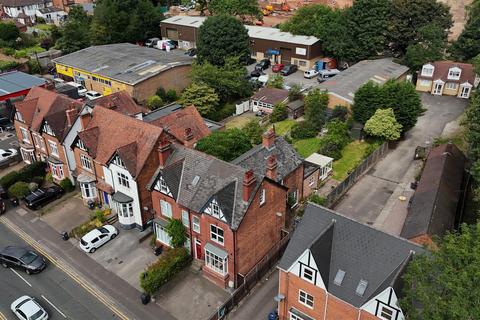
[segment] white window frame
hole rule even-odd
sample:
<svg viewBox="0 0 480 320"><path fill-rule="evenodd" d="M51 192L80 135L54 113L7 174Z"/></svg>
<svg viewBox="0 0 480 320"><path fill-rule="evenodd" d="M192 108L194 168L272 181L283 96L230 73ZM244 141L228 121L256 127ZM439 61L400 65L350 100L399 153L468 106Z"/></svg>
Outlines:
<svg viewBox="0 0 480 320"><path fill-rule="evenodd" d="M172 218L172 207L170 203L164 200L160 200L160 206L162 215L168 217L168 218Z"/></svg>
<svg viewBox="0 0 480 320"><path fill-rule="evenodd" d="M301 278L311 283L314 283L315 281L315 273L314 269L311 268L307 266L302 265L300 270L301 274L300 273ZM309 273L311 273L311 277L307 275L307 276L305 275ZM305 271L308 271L308 273L307 272Z"/></svg>
<svg viewBox="0 0 480 320"><path fill-rule="evenodd" d="M213 271L223 276L227 274L228 272L228 257L223 258L223 259L206 249L205 250L205 266L212 270Z"/></svg>
<svg viewBox="0 0 480 320"><path fill-rule="evenodd" d="M22 141L29 143L30 143L30 139L29 137L28 130L22 127L20 127L20 129L22 137Z"/></svg>
<svg viewBox="0 0 480 320"><path fill-rule="evenodd" d="M93 183L80 183L80 187L82 195L83 198L90 199L96 198L96 188Z"/></svg>
<svg viewBox="0 0 480 320"><path fill-rule="evenodd" d="M225 234L223 229L213 224L211 224L210 227L210 236L211 240L219 244L224 245L224 240Z"/></svg>
<svg viewBox="0 0 480 320"><path fill-rule="evenodd" d="M211 204L211 212L212 216L216 218L220 218L220 214L221 210L218 204L217 204L213 202Z"/></svg>
<svg viewBox="0 0 480 320"><path fill-rule="evenodd" d="M81 162L83 168L89 171L93 171L93 168L91 160L89 157L83 154L80 154L80 158Z"/></svg>
<svg viewBox="0 0 480 320"><path fill-rule="evenodd" d="M421 79L420 80L420 85L423 86L427 86L431 85L431 80Z"/></svg>
<svg viewBox="0 0 480 320"><path fill-rule="evenodd" d="M185 227L190 228L189 214L186 210L182 210L182 222Z"/></svg>
<svg viewBox="0 0 480 320"><path fill-rule="evenodd" d="M50 169L53 177L58 180L63 180L65 177L63 169L63 165L51 164L50 165Z"/></svg>
<svg viewBox="0 0 480 320"><path fill-rule="evenodd" d="M194 215L192 215L192 227L193 231L200 234L201 228L200 222L200 218L198 216Z"/></svg>
<svg viewBox="0 0 480 320"><path fill-rule="evenodd" d="M128 176L120 172L117 172L117 179L120 185L121 185L127 188L130 188L129 180Z"/></svg>
<svg viewBox="0 0 480 320"><path fill-rule="evenodd" d="M125 164L124 163L120 158L118 155L111 161L114 163L114 164L120 167L125 168Z"/></svg>
<svg viewBox="0 0 480 320"><path fill-rule="evenodd" d="M48 140L48 143L50 147L51 153L53 155L58 157L59 155L57 144L57 143L54 142L50 140Z"/></svg>
<svg viewBox="0 0 480 320"><path fill-rule="evenodd" d="M163 193L168 195L169 191L168 187L165 181L161 176L159 180L160 182L160 191Z"/></svg>
<svg viewBox="0 0 480 320"><path fill-rule="evenodd" d="M306 320L296 315L291 312L289 312L290 316L289 320Z"/></svg>
<svg viewBox="0 0 480 320"><path fill-rule="evenodd" d="M298 301L303 305L311 309L315 308L314 307L314 297L306 292L300 289L299 292Z"/></svg>
<svg viewBox="0 0 480 320"><path fill-rule="evenodd" d="M266 191L263 187L260 192L259 200L260 206L264 205L266 202Z"/></svg>
<svg viewBox="0 0 480 320"><path fill-rule="evenodd" d="M458 88L458 84L453 82L447 82L445 86L445 89L454 90L456 90Z"/></svg>
<svg viewBox="0 0 480 320"><path fill-rule="evenodd" d="M117 213L124 218L133 217L133 202L130 202L126 203L117 203Z"/></svg>
<svg viewBox="0 0 480 320"><path fill-rule="evenodd" d="M308 179L308 183L309 187L312 187L315 183L315 176L313 173Z"/></svg>
<svg viewBox="0 0 480 320"><path fill-rule="evenodd" d="M161 225L157 223L155 224L156 228L155 231L156 239L162 243L166 245L171 246L171 238L166 231L165 227L161 226Z"/></svg>
<svg viewBox="0 0 480 320"><path fill-rule="evenodd" d="M424 66L422 69L421 75L423 76L427 76L429 77L433 76L434 70L434 68L429 66Z"/></svg>
<svg viewBox="0 0 480 320"><path fill-rule="evenodd" d="M447 79L454 80L459 80L461 75L461 69L458 70L454 68L450 68L448 74ZM453 70L454 69L456 70Z"/></svg>
<svg viewBox="0 0 480 320"><path fill-rule="evenodd" d="M385 305L381 305L380 309L377 316L378 317L383 320L390 320L394 319L395 314L396 316L396 311L390 307ZM389 316L384 316L383 313L384 313L384 309L387 310L387 315L389 311L390 313L391 311L391 315Z"/></svg>
<svg viewBox="0 0 480 320"><path fill-rule="evenodd" d="M471 88L466 86L461 86L460 90L460 94L459 97L464 98L468 98L470 94L471 90ZM466 91L466 92L464 91L465 89Z"/></svg>

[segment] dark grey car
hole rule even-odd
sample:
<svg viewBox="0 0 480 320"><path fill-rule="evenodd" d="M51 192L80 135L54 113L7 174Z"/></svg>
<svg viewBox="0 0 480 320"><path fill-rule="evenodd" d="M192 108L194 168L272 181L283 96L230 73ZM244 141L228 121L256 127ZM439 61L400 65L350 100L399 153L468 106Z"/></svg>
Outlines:
<svg viewBox="0 0 480 320"><path fill-rule="evenodd" d="M38 273L45 269L46 265L45 259L33 250L27 248L14 246L6 246L0 253L0 262L3 267L8 268L13 268L22 269L28 274Z"/></svg>

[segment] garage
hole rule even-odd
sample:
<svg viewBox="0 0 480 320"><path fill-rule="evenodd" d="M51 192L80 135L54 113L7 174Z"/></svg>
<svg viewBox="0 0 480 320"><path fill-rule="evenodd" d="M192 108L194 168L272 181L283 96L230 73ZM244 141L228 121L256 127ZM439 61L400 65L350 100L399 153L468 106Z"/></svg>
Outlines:
<svg viewBox="0 0 480 320"><path fill-rule="evenodd" d="M281 62L282 64L287 65L291 64L292 50L287 48L280 48Z"/></svg>
<svg viewBox="0 0 480 320"><path fill-rule="evenodd" d="M167 38L173 40L178 41L179 39L178 33L178 29L170 28L166 28L166 30Z"/></svg>

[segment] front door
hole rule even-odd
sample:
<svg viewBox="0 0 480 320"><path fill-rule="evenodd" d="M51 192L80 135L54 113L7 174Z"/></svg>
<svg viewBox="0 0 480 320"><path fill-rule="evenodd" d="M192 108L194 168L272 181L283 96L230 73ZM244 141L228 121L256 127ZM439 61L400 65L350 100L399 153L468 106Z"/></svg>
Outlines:
<svg viewBox="0 0 480 320"><path fill-rule="evenodd" d="M461 89L460 97L463 98L468 98L469 96L470 88L468 87L463 86Z"/></svg>
<svg viewBox="0 0 480 320"><path fill-rule="evenodd" d="M441 95L443 88L443 84L440 83L436 83L434 89L433 94L437 95Z"/></svg>
<svg viewBox="0 0 480 320"><path fill-rule="evenodd" d="M107 192L103 192L103 196L104 202L105 205L109 206L109 199L108 194Z"/></svg>
<svg viewBox="0 0 480 320"><path fill-rule="evenodd" d="M202 250L201 241L197 239L195 239L195 258L198 259L202 259Z"/></svg>

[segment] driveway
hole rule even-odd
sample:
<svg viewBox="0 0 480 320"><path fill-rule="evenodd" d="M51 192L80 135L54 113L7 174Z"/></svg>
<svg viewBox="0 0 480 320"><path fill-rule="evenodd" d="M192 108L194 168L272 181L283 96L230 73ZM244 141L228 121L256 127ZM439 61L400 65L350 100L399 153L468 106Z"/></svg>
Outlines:
<svg viewBox="0 0 480 320"><path fill-rule="evenodd" d="M431 145L435 138L440 136L446 124L457 119L464 111L469 101L452 97L433 96L429 94L421 94L422 104L427 110L418 120L417 125L407 133L404 139L380 161L360 180L352 187L335 207L336 211L366 224L371 224L387 232L398 235L401 231L407 211L408 199L414 193L409 187L419 169L420 161L413 161L414 150L418 145L425 146ZM401 201L399 196L405 196L407 200Z"/></svg>
<svg viewBox="0 0 480 320"><path fill-rule="evenodd" d="M293 84L297 84L301 87L304 88L308 88L318 86L319 84L315 77L311 79L307 79L303 77L303 75L304 71L300 70L298 70L298 71L294 73L287 76L284 76L284 82L286 85L291 87ZM277 74L272 72L272 68L270 66L268 69L263 71L264 73L269 75L270 76L275 74ZM249 73L254 70L256 63L251 65L247 66L247 69Z"/></svg>

